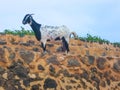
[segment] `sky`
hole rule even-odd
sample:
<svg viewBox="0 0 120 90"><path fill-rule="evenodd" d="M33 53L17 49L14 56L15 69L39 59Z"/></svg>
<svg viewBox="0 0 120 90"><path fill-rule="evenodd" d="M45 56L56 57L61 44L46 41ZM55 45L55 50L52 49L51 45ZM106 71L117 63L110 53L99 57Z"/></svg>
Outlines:
<svg viewBox="0 0 120 90"><path fill-rule="evenodd" d="M75 32L80 36L86 36L87 34L88 33L94 36L99 36L112 42L120 42L120 0L0 0L0 32L4 31L6 29L16 30L17 29L21 30L21 26L27 29L31 30L30 26L28 25L23 25L22 22L23 19L26 14L34 14L33 16L34 20L43 25L57 26L66 25L70 30Z"/></svg>

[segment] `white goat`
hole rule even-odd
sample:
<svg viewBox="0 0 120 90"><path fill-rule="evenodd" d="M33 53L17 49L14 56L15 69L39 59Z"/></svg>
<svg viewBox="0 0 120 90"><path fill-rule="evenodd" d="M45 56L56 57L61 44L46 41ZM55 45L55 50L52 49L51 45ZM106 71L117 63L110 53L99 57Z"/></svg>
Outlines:
<svg viewBox="0 0 120 90"><path fill-rule="evenodd" d="M62 40L63 46L63 50L65 51L66 49L68 53L69 51L69 38L72 33L75 37L77 35L73 32L70 32L70 31L67 27L63 25L64 26L55 26L57 27L51 26L43 26L40 24L39 24L33 19L32 14L26 14L22 22L24 25L27 24L29 24L33 30L35 34L37 40L40 41L41 41L41 46L42 44L43 51L46 51L46 41L49 40L53 40L51 41L56 40Z"/></svg>

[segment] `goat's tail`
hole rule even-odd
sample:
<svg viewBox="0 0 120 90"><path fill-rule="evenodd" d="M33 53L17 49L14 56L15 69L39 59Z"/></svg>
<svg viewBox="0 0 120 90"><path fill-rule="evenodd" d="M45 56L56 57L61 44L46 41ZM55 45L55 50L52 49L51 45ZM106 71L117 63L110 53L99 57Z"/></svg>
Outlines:
<svg viewBox="0 0 120 90"><path fill-rule="evenodd" d="M76 33L75 32L71 32L69 36L70 39L72 34L76 40L78 37Z"/></svg>

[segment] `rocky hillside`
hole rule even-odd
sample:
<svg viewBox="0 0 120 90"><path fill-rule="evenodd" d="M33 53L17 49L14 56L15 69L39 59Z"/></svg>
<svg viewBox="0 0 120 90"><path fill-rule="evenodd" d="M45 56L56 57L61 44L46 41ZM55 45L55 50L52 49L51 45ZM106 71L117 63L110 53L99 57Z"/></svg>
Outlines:
<svg viewBox="0 0 120 90"><path fill-rule="evenodd" d="M93 43L88 43L77 40L71 39L70 42L70 53L68 54L63 53L62 51L60 42L48 42L47 45L48 54L43 54L41 49L40 44L35 38L34 36L26 36L22 37L9 35L0 35L0 90L120 90L120 48L116 47L113 47L112 45Z"/></svg>

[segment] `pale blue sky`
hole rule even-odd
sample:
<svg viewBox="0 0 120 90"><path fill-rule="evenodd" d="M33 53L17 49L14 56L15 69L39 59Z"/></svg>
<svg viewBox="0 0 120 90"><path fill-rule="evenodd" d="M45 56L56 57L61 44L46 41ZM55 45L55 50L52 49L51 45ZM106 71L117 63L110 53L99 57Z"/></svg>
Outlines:
<svg viewBox="0 0 120 90"><path fill-rule="evenodd" d="M89 33L96 36L96 35L113 42L120 42L120 0L0 0L0 31L2 31L5 29L13 29L11 30L18 29L22 29L20 28L21 26L24 27L26 29L31 29L29 25L25 25L25 27L22 23L22 21L25 15L26 14L30 13L34 13L35 15L33 16L35 20L39 23L46 25L50 25L54 26L65 25L71 29L71 31L75 31L80 36L84 36L88 33Z"/></svg>

